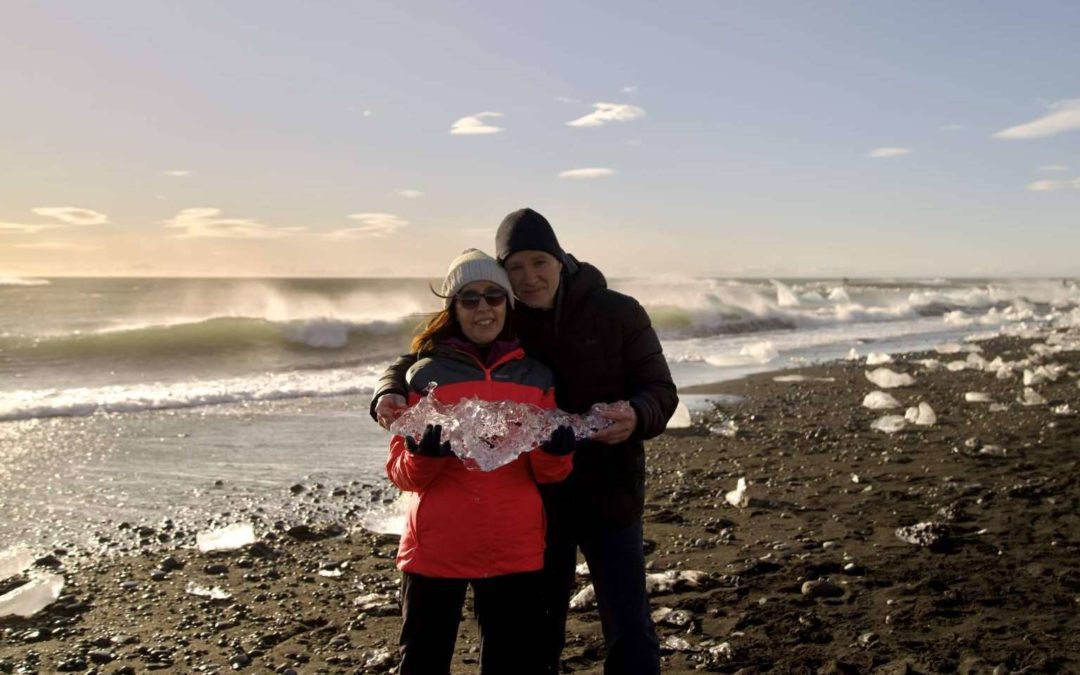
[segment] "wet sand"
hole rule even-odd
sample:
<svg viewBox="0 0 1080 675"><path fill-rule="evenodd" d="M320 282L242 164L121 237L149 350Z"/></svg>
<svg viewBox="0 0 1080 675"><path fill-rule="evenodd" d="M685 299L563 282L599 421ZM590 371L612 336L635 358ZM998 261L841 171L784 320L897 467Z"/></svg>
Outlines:
<svg viewBox="0 0 1080 675"><path fill-rule="evenodd" d="M807 379L777 383L775 372L693 391L743 396L741 403L716 408L688 430L673 430L648 443L649 471L645 521L649 567L659 585L651 599L662 645L665 672L790 673L1080 673L1080 417L1052 412L1058 405L1080 410L1080 352L1033 355L1030 340L1000 338L982 344L984 357L1067 365L1057 380L1034 386L1048 403L1024 407L1015 401L1023 389L1019 373L1005 380L983 371L926 370L916 359L962 360L966 355L910 354L885 367L915 375L915 385L888 391L906 407L924 400L937 413L938 423L888 434L869 428L884 413L861 407L864 395L878 389L865 379L866 366L844 362L782 373ZM67 584L59 602L32 618L0 618L0 672L326 672L389 672L394 666L399 615L394 537L353 530L348 523L269 527L258 543L241 551L206 555L184 546L192 537L161 527L116 531L136 553L102 560L57 552L38 563L66 575ZM588 606L571 614L564 670L600 673L603 655L598 613ZM453 672L476 672L478 652L475 625L465 620ZM321 495L318 486L307 486L297 499L371 500L369 493ZM749 480L749 503L740 509L724 500L741 476ZM896 529L928 522L925 545L903 542ZM185 592L190 584L226 590L232 598L211 601ZM968 391L984 392L1008 408L991 413L990 404L964 402ZM1 593L18 581L0 582Z"/></svg>

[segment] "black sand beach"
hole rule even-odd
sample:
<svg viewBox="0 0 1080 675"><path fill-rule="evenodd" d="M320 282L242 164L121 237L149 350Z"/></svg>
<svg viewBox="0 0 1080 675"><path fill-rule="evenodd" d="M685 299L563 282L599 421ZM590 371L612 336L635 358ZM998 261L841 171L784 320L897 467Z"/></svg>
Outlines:
<svg viewBox="0 0 1080 675"><path fill-rule="evenodd" d="M1035 355L1030 340L1000 338L981 344L984 358L1068 366L1056 381L1035 385L1046 404L1022 406L1020 373L1004 380L981 370L926 370L917 359L963 360L964 355L912 354L886 366L917 378L913 386L889 390L905 407L926 401L937 414L937 424L888 434L870 429L871 422L886 413L861 407L863 396L877 388L865 379L866 366L843 362L783 373L805 376L803 381L775 382L773 373L694 390L698 393L738 395L743 402L716 409L688 430L674 430L650 442L645 533L665 672L786 673L1049 673L1080 671L1080 418L1080 352ZM67 672L134 673L145 671L323 673L392 672L399 621L394 537L354 530L355 522L315 523L297 527L284 523L242 551L201 555L165 525L116 532L135 543L132 555L92 559L57 551L37 564L66 575L62 599L34 617L0 619L0 673ZM566 672L601 672L603 655L598 613L588 605L572 614L565 658ZM454 672L476 672L478 648L474 624L464 621ZM310 484L295 498L370 501L369 493L324 494ZM724 499L742 476L750 482L746 507L734 507ZM223 589L232 597L216 601L187 593L189 584ZM1008 408L992 413L987 403L965 403L964 393L982 391ZM896 529L924 523L924 545L902 541ZM0 593L15 587L17 579L0 583ZM1052 411L1068 404L1071 415Z"/></svg>

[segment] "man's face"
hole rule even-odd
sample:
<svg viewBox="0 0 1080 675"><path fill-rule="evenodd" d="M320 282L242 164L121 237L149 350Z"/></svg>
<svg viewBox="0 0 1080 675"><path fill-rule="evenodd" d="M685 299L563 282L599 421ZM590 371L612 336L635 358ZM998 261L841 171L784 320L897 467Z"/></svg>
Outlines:
<svg viewBox="0 0 1080 675"><path fill-rule="evenodd" d="M538 309L552 309L554 305L560 279L562 264L552 255L544 251L527 250L516 252L507 258L504 265L516 297L530 307Z"/></svg>

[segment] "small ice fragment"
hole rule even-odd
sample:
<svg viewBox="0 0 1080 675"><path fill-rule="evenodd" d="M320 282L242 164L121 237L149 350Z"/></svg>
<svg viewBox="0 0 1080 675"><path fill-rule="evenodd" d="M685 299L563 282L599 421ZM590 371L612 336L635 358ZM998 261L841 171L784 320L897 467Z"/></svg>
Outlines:
<svg viewBox="0 0 1080 675"><path fill-rule="evenodd" d="M25 546L21 544L10 547L0 552L0 581L21 573L30 567L34 561L34 554Z"/></svg>
<svg viewBox="0 0 1080 675"><path fill-rule="evenodd" d="M914 406L907 409L905 413L905 420L919 426L932 426L936 423L937 419L936 415L931 406L924 402L920 402L918 406Z"/></svg>
<svg viewBox="0 0 1080 675"><path fill-rule="evenodd" d="M0 597L0 617L13 616L30 617L56 601L64 585L64 579L62 575L45 574L34 578Z"/></svg>
<svg viewBox="0 0 1080 675"><path fill-rule="evenodd" d="M875 420L871 425L871 429L890 434L898 432L905 428L906 424L905 417L898 415L888 415Z"/></svg>
<svg viewBox="0 0 1080 675"><path fill-rule="evenodd" d="M915 383L915 379L911 376L905 373L898 373L886 368L879 368L875 370L866 372L865 375L867 379L879 387L884 389L909 386Z"/></svg>
<svg viewBox="0 0 1080 675"><path fill-rule="evenodd" d="M685 403L679 401L674 413L667 423L667 429L682 429L690 427L692 423L690 412Z"/></svg>
<svg viewBox="0 0 1080 675"><path fill-rule="evenodd" d="M964 347L957 343L945 343L935 347L935 351L940 354L955 354L964 351Z"/></svg>
<svg viewBox="0 0 1080 675"><path fill-rule="evenodd" d="M322 569L317 573L321 576L329 578L338 578L343 575L343 571L340 569Z"/></svg>
<svg viewBox="0 0 1080 675"><path fill-rule="evenodd" d="M711 434L722 436L728 438L737 438L739 431L739 427L732 419L725 422L711 425L710 425L708 429Z"/></svg>
<svg viewBox="0 0 1080 675"><path fill-rule="evenodd" d="M784 375L773 377L773 381L781 383L790 383L807 381L807 376L798 374L793 374L791 375Z"/></svg>
<svg viewBox="0 0 1080 675"><path fill-rule="evenodd" d="M578 611L584 611L596 605L596 597L594 588L592 584L588 584L571 598L569 605L571 610Z"/></svg>
<svg viewBox="0 0 1080 675"><path fill-rule="evenodd" d="M851 361L857 360L860 358L857 350L853 346L848 353L846 357L847 360L853 360Z"/></svg>
<svg viewBox="0 0 1080 675"><path fill-rule="evenodd" d="M934 372L942 368L942 364L940 360L936 359L922 359L915 362L923 366L926 370L930 372Z"/></svg>
<svg viewBox="0 0 1080 675"><path fill-rule="evenodd" d="M850 477L852 483L859 484L861 479L859 475L852 473Z"/></svg>
<svg viewBox="0 0 1080 675"><path fill-rule="evenodd" d="M1001 403L992 403L988 408L988 412L994 412L994 413L1006 411L1009 407L1005 404Z"/></svg>
<svg viewBox="0 0 1080 675"><path fill-rule="evenodd" d="M965 370L969 367L968 361L955 360L947 363L946 367L949 372L957 372Z"/></svg>
<svg viewBox="0 0 1080 675"><path fill-rule="evenodd" d="M255 537L253 527L250 523L237 523L222 528L196 533L196 547L202 552L233 550L241 548L255 542Z"/></svg>
<svg viewBox="0 0 1080 675"><path fill-rule="evenodd" d="M213 600L225 600L229 599L233 596L219 587L205 587L191 580L187 585L185 590L188 594Z"/></svg>
<svg viewBox="0 0 1080 675"><path fill-rule="evenodd" d="M898 538L907 543L925 547L933 546L945 540L949 535L949 526L943 523L929 521L918 523L914 525L897 528L894 533Z"/></svg>
<svg viewBox="0 0 1080 675"><path fill-rule="evenodd" d="M879 391L875 391L866 395L862 403L863 407L874 410L900 408L901 404L896 398L885 392Z"/></svg>
<svg viewBox="0 0 1080 675"><path fill-rule="evenodd" d="M965 392L964 397L966 402L979 403L992 403L993 401L992 397L988 394L984 392Z"/></svg>
<svg viewBox="0 0 1080 675"><path fill-rule="evenodd" d="M582 562L575 567L575 575L582 577L590 577L590 571L586 562Z"/></svg>
<svg viewBox="0 0 1080 675"><path fill-rule="evenodd" d="M1045 383L1047 378L1044 372L1039 369L1035 371L1028 369L1024 369L1023 374L1023 384L1028 387Z"/></svg>
<svg viewBox="0 0 1080 675"><path fill-rule="evenodd" d="M1057 405L1052 408L1052 413L1059 415L1066 416L1074 414L1074 412L1071 408L1069 404L1065 404Z"/></svg>
<svg viewBox="0 0 1080 675"><path fill-rule="evenodd" d="M1004 447L997 445L985 445L980 448L978 452L983 455L997 457L1007 457L1007 451Z"/></svg>
<svg viewBox="0 0 1080 675"><path fill-rule="evenodd" d="M744 508L748 506L749 502L748 489L748 485L745 477L739 477L736 489L726 493L725 498L728 503L738 508Z"/></svg>
<svg viewBox="0 0 1080 675"><path fill-rule="evenodd" d="M893 362L893 358L888 353L872 352L866 356L866 365L869 366L880 365Z"/></svg>
<svg viewBox="0 0 1080 675"><path fill-rule="evenodd" d="M1023 405L1030 406L1043 405L1047 403L1047 400L1031 387L1026 387L1021 397L1016 400Z"/></svg>

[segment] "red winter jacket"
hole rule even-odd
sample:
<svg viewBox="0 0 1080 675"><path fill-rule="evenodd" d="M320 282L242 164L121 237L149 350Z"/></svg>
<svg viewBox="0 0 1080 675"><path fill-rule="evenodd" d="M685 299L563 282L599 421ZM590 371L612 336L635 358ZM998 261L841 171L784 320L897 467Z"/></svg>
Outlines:
<svg viewBox="0 0 1080 675"><path fill-rule="evenodd" d="M401 436L392 437L386 473L399 489L420 494L411 506L397 555L397 565L400 570L427 576L451 578L480 578L542 569L546 522L537 484L563 481L572 469L572 455L553 456L538 448L517 457L514 461L490 472L468 470L458 457L434 458L409 453ZM415 405L430 382L438 383L437 395L442 403L451 404L468 397L491 401L508 400L533 404L546 409L555 408L553 376L549 368L526 356L517 343L495 343L486 364L462 342L451 339L408 369L409 405Z"/></svg>

